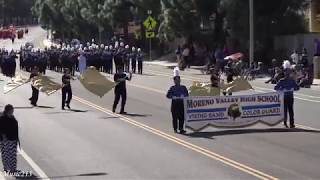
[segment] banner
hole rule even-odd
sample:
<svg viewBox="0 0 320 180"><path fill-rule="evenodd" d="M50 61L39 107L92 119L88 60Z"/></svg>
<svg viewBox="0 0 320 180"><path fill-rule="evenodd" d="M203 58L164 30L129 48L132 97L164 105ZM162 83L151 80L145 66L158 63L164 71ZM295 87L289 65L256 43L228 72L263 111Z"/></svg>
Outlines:
<svg viewBox="0 0 320 180"><path fill-rule="evenodd" d="M258 94L253 95L233 96L189 97L184 99L185 113L185 127L195 131L199 131L209 126L213 126L219 128L237 128L251 126L260 122L270 126L274 126L280 123L284 118L283 97L283 93L273 92L274 93Z"/></svg>
<svg viewBox="0 0 320 180"><path fill-rule="evenodd" d="M80 79L81 84L89 91L94 94L100 97L102 97L107 93L114 88L116 84L113 82L109 80L104 76L97 70L93 67L90 67L81 74Z"/></svg>
<svg viewBox="0 0 320 180"><path fill-rule="evenodd" d="M11 80L12 81L7 82L7 84L5 84L4 89L4 94L6 94L23 85L27 83L28 81L29 83L29 78L21 74L19 75L18 75Z"/></svg>
<svg viewBox="0 0 320 180"><path fill-rule="evenodd" d="M38 89L39 91L44 93L49 96L50 95L54 93L62 88L62 85L57 83L53 81L48 77L46 76L39 75L32 78L32 86Z"/></svg>

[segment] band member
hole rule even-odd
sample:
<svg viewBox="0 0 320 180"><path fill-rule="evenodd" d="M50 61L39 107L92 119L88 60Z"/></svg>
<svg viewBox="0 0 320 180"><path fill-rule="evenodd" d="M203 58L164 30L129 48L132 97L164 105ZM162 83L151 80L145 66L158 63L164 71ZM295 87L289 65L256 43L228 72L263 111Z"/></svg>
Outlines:
<svg viewBox="0 0 320 180"><path fill-rule="evenodd" d="M136 73L136 69L137 63L136 64L137 56L137 55L135 47L132 47L131 55L130 56L131 62L132 72L135 73Z"/></svg>
<svg viewBox="0 0 320 180"><path fill-rule="evenodd" d="M141 74L143 73L143 54L140 48L138 48L137 51L138 51L137 55L138 67L138 73Z"/></svg>
<svg viewBox="0 0 320 180"><path fill-rule="evenodd" d="M167 93L167 98L172 99L171 108L173 123L173 128L175 133L179 132L177 130L179 126L180 135L181 134L185 134L186 132L184 129L184 107L183 98L184 98L189 96L188 91L186 87L180 84L181 82L180 76L176 76L173 78L174 80L175 85L171 87Z"/></svg>
<svg viewBox="0 0 320 180"><path fill-rule="evenodd" d="M39 90L32 85L31 84L32 92L32 97L30 98L29 99L31 103L31 105L36 106L37 106L37 102L39 97ZM34 67L32 70L32 72L31 72L29 81L31 81L33 78L38 76L39 75L39 71L38 67Z"/></svg>
<svg viewBox="0 0 320 180"><path fill-rule="evenodd" d="M69 110L70 108L70 104L72 97L72 91L71 84L70 82L72 78L70 72L70 70L66 68L64 71L64 75L62 77L62 87L63 85L62 90L62 110L66 109L65 108L66 105Z"/></svg>
<svg viewBox="0 0 320 180"><path fill-rule="evenodd" d="M127 97L126 84L126 80L131 81L132 77L132 73L130 73L129 77L123 72L123 68L122 66L118 66L117 69L118 69L116 74L114 76L114 80L117 84L115 88L115 97L113 107L113 112L115 112L121 96L121 107L120 114L126 114L126 112L124 110L126 102Z"/></svg>
<svg viewBox="0 0 320 180"><path fill-rule="evenodd" d="M81 75L86 69L87 67L87 59L83 51L81 49L80 54L80 56L78 58L78 63L79 61L78 65L79 71Z"/></svg>
<svg viewBox="0 0 320 180"><path fill-rule="evenodd" d="M130 45L126 45L125 47L124 56L124 62L125 72L129 72L130 70L130 60L131 52L129 46Z"/></svg>
<svg viewBox="0 0 320 180"><path fill-rule="evenodd" d="M294 117L294 110L293 106L294 102L294 91L300 90L299 89L299 87L295 80L291 77L290 76L290 71L292 70L289 69L285 70L285 77L278 82L274 89L278 91L284 91L284 116L285 114L284 121L284 126L288 128L287 121L288 116L287 114L289 113L290 124L290 128L295 128Z"/></svg>

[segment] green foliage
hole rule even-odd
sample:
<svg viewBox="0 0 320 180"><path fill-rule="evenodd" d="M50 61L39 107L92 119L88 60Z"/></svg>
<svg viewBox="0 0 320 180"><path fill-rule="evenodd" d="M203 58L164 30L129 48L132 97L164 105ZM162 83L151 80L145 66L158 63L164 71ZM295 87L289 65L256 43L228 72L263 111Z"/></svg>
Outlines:
<svg viewBox="0 0 320 180"><path fill-rule="evenodd" d="M32 14L30 10L33 5L35 0L0 0L0 15L1 15L0 19L4 18L1 16L4 16L7 20L8 21L10 19L20 19L32 18ZM10 22L5 22L8 23Z"/></svg>
<svg viewBox="0 0 320 180"><path fill-rule="evenodd" d="M111 33L117 28L124 28L126 33L128 30L128 22L134 21L142 23L144 19L148 16L147 11L152 9L152 16L159 22L157 27L159 39L164 42L173 40L178 37L182 37L193 41L204 42L209 45L212 44L224 44L226 36L226 29L228 29L231 36L239 40L240 46L247 50L249 35L249 0L143 0L35 0L34 11L39 18L41 23L67 36L75 36L84 39L96 36L98 32ZM256 37L257 51L264 51L272 46L272 38L277 35L297 33L305 31L305 24L303 12L307 0L269 0L267 1L255 1L254 7L255 31Z"/></svg>
<svg viewBox="0 0 320 180"><path fill-rule="evenodd" d="M160 17L161 22L159 30L160 38L164 40L172 40L176 37L182 37L189 40L194 41L201 41L205 40L214 41L219 41L214 37L223 36L222 31L217 31L217 29L221 29L222 25L211 27L208 29L204 29L204 25L208 25L211 14L218 14L218 8L221 0L165 0L161 0L161 10L162 14ZM217 36L213 35L216 33L220 35ZM201 28L201 24L203 25ZM206 33L203 32L206 31Z"/></svg>
<svg viewBox="0 0 320 180"><path fill-rule="evenodd" d="M278 35L301 33L306 32L306 26L304 18L303 12L305 8L306 0L270 0L266 1L254 1L254 18L256 53L257 51L258 58L262 58L269 59L273 57L268 57L273 48L273 38ZM249 31L249 0L224 0L222 4L223 9L225 9L226 13L226 19L227 25L231 31L231 36L239 40L243 50L246 50L248 47Z"/></svg>

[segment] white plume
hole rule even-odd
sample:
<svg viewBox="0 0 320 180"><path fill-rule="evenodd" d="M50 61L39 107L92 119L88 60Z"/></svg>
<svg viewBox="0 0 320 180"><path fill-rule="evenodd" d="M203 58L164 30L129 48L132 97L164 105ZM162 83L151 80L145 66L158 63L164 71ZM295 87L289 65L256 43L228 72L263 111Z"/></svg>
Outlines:
<svg viewBox="0 0 320 180"><path fill-rule="evenodd" d="M173 71L173 75L174 77L179 76L180 76L180 71L179 67L175 67Z"/></svg>
<svg viewBox="0 0 320 180"><path fill-rule="evenodd" d="M283 68L286 69L290 69L291 68L291 64L290 61L286 60L283 62Z"/></svg>

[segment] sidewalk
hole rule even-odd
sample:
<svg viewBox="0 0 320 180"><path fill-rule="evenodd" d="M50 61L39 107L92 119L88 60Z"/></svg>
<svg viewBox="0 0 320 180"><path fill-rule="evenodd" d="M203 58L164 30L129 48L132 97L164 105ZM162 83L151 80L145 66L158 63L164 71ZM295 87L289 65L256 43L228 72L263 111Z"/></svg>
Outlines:
<svg viewBox="0 0 320 180"><path fill-rule="evenodd" d="M167 61L162 61L156 60L154 61L145 61L145 64L152 65L154 65L166 67L176 67L177 65L176 61L175 63ZM313 87L312 85L311 89L315 89L319 90L320 88L320 79L314 79L313 83ZM191 66L191 69L196 70L201 70L199 69L203 66ZM261 79L257 79L260 80L265 81L270 78L259 78Z"/></svg>
<svg viewBox="0 0 320 180"><path fill-rule="evenodd" d="M159 61L155 60L157 61L146 61L143 63L150 65L155 65L167 67L176 67L177 65L177 63L175 62L163 61Z"/></svg>
<svg viewBox="0 0 320 180"><path fill-rule="evenodd" d="M0 42L0 48L5 48L8 50L19 50L21 46L24 46L25 44L25 43L29 42L33 43L35 47L39 47L42 48L44 47L43 40L46 36L46 31L41 28L42 27L36 26L34 27L29 27L29 33L27 34L25 34L24 38L20 39L18 39L16 38L14 43L11 42L11 39L1 39Z"/></svg>

